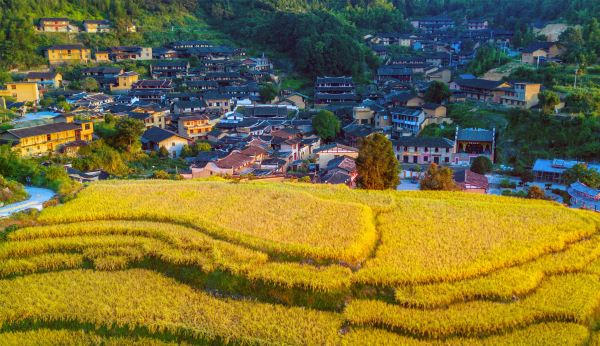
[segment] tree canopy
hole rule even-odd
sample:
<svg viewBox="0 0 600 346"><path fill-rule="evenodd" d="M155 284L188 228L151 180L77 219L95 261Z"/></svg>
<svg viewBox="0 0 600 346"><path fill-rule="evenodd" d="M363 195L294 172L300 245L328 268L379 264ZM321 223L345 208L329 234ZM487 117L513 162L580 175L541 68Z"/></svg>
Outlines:
<svg viewBox="0 0 600 346"><path fill-rule="evenodd" d="M312 120L313 129L323 140L327 141L335 138L340 131L341 127L341 123L339 119L331 112L326 110L320 110L317 114Z"/></svg>
<svg viewBox="0 0 600 346"><path fill-rule="evenodd" d="M491 160L487 157L483 156L477 156L473 161L470 168L473 172L484 175L489 173L491 172L493 168L493 164Z"/></svg>
<svg viewBox="0 0 600 346"><path fill-rule="evenodd" d="M428 168L423 177L420 181L420 190L429 190L452 191L457 190L456 184L453 178L453 172L450 168L446 167L441 167L434 163L432 163Z"/></svg>
<svg viewBox="0 0 600 346"><path fill-rule="evenodd" d="M358 181L359 186L366 189L382 190L387 189L395 189L399 183L399 164L394 153L391 141L386 138L383 134L377 133L361 140L359 154L356 163L359 176Z"/></svg>
<svg viewBox="0 0 600 346"><path fill-rule="evenodd" d="M425 93L424 97L427 102L440 103L446 100L452 95L450 90L448 86L444 83L439 81L433 81L429 86Z"/></svg>

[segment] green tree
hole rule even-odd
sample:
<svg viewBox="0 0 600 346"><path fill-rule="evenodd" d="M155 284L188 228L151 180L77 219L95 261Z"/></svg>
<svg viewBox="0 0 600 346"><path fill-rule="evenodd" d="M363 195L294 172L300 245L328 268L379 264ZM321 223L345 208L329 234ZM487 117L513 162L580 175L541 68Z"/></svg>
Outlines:
<svg viewBox="0 0 600 346"><path fill-rule="evenodd" d="M391 141L386 138L383 134L377 133L361 140L359 154L356 160L356 164L359 176L358 181L359 186L366 189L382 190L387 189L395 189L399 183L399 164L394 153Z"/></svg>
<svg viewBox="0 0 600 346"><path fill-rule="evenodd" d="M277 88L274 84L270 83L265 83L261 85L259 92L261 98L263 102L270 103L276 97L278 93L278 89Z"/></svg>
<svg viewBox="0 0 600 346"><path fill-rule="evenodd" d="M529 188L527 192L527 198L532 199L546 199L545 192L539 187L535 185L534 185L530 187Z"/></svg>
<svg viewBox="0 0 600 346"><path fill-rule="evenodd" d="M341 127L341 123L339 119L331 112L326 110L320 110L317 114L312 120L313 129L324 141L328 141L336 137L340 131Z"/></svg>
<svg viewBox="0 0 600 346"><path fill-rule="evenodd" d="M560 103L560 99L558 95L554 92L549 90L545 90L540 92L538 96L540 105L544 114L550 114L554 112L556 106Z"/></svg>
<svg viewBox="0 0 600 346"><path fill-rule="evenodd" d="M89 77L85 77L80 83L80 88L86 91L98 91L99 89L99 85L97 81L93 78Z"/></svg>
<svg viewBox="0 0 600 346"><path fill-rule="evenodd" d="M470 170L476 173L485 175L491 172L493 168L493 164L491 160L487 157L483 156L477 156L473 161L471 165Z"/></svg>
<svg viewBox="0 0 600 346"><path fill-rule="evenodd" d="M154 171L152 177L154 179L164 179L162 180L170 179L171 176L166 171L162 170L156 170L158 171Z"/></svg>
<svg viewBox="0 0 600 346"><path fill-rule="evenodd" d="M564 179L567 184L571 184L578 181L592 188L600 188L600 172L593 169L589 169L585 164L578 164L566 170L563 174Z"/></svg>
<svg viewBox="0 0 600 346"><path fill-rule="evenodd" d="M168 158L169 156L169 151L163 146L162 145L159 149L158 153L159 157L164 158Z"/></svg>
<svg viewBox="0 0 600 346"><path fill-rule="evenodd" d="M143 122L137 119L129 118L121 118L116 121L114 134L107 139L107 143L118 150L129 152L133 152L138 151L141 147L141 136L145 130L145 126Z"/></svg>
<svg viewBox="0 0 600 346"><path fill-rule="evenodd" d="M434 163L428 167L428 168L420 182L420 189L423 190L454 191L458 189L453 178L453 172L450 168L446 167L441 167Z"/></svg>
<svg viewBox="0 0 600 346"><path fill-rule="evenodd" d="M441 103L446 100L451 96L451 92L449 88L445 83L438 81L433 81L429 86L425 93L424 97L427 102Z"/></svg>
<svg viewBox="0 0 600 346"><path fill-rule="evenodd" d="M58 101L57 107L67 112L71 110L71 106L68 102L64 101L60 101L59 103Z"/></svg>

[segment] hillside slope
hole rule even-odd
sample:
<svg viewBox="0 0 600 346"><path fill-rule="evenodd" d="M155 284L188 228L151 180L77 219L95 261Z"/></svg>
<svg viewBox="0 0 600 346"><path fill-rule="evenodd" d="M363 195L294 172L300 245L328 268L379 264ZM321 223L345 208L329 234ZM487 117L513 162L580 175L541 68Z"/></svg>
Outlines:
<svg viewBox="0 0 600 346"><path fill-rule="evenodd" d="M50 340L58 344L167 344L175 342L197 344L384 345L441 345L546 344L585 345L597 332L600 307L600 217L596 214L569 209L549 202L457 193L385 192L355 191L338 187L295 184L245 183L210 180L206 181L117 181L92 184L66 204L44 210L32 226L11 231L0 244L0 343L16 344Z"/></svg>

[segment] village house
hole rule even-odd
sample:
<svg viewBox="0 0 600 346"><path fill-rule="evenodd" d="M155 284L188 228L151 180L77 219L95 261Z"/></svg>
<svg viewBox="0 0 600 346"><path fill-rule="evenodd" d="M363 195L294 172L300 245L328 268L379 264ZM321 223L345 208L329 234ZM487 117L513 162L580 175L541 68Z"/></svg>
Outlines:
<svg viewBox="0 0 600 346"><path fill-rule="evenodd" d="M84 31L88 33L106 33L111 31L111 22L107 20L84 20L83 23Z"/></svg>
<svg viewBox="0 0 600 346"><path fill-rule="evenodd" d="M520 82L518 83L513 83L509 88L502 88L505 94L501 96L500 103L508 107L515 107L528 109L537 105L539 102L538 96L541 90L541 84L537 83L524 83Z"/></svg>
<svg viewBox="0 0 600 346"><path fill-rule="evenodd" d="M445 118L447 113L447 109L446 106L440 104L434 103L426 103L422 105L422 109L424 110L426 119L429 118L440 119Z"/></svg>
<svg viewBox="0 0 600 346"><path fill-rule="evenodd" d="M466 98L481 101L499 103L501 102L501 96L505 95L501 88L510 88L511 86L508 82L488 80L476 78L465 79L460 78L450 83L450 89L460 91L464 94Z"/></svg>
<svg viewBox="0 0 600 346"><path fill-rule="evenodd" d="M61 74L57 72L29 72L26 77L27 82L37 82L40 88L57 88L61 86L62 79L63 79Z"/></svg>
<svg viewBox="0 0 600 346"><path fill-rule="evenodd" d="M352 104L356 102L355 86L352 77L317 77L315 84L315 106L322 106L330 104Z"/></svg>
<svg viewBox="0 0 600 346"><path fill-rule="evenodd" d="M347 156L340 156L329 161L326 168L319 173L318 180L319 183L330 184L344 184L352 188L356 187L356 181L358 177L358 172L354 158Z"/></svg>
<svg viewBox="0 0 600 346"><path fill-rule="evenodd" d="M521 62L525 64L533 65L537 65L544 62L549 59L553 59L559 57L565 51L558 43L552 42L534 42L529 45L523 49L521 57Z"/></svg>
<svg viewBox="0 0 600 346"><path fill-rule="evenodd" d="M23 156L32 156L43 155L60 150L63 145L77 141L91 141L92 139L94 130L92 122L73 122L71 117L67 117L66 121L43 125L22 128L10 129L0 135L0 141L11 144L13 149Z"/></svg>
<svg viewBox="0 0 600 346"><path fill-rule="evenodd" d="M206 103L201 100L190 100L188 101L177 101L173 103L173 110L174 114L194 113L206 110Z"/></svg>
<svg viewBox="0 0 600 346"><path fill-rule="evenodd" d="M300 93L294 92L284 91L281 97L277 97L275 103L278 105L286 105L298 108L299 109L306 109L306 104L309 98L308 96Z"/></svg>
<svg viewBox="0 0 600 346"><path fill-rule="evenodd" d="M467 170L456 171L453 176L455 182L459 189L464 192L477 193L486 194L489 188L489 183L487 177L483 175L473 172L469 169L465 169Z"/></svg>
<svg viewBox="0 0 600 346"><path fill-rule="evenodd" d="M241 65L247 68L252 71L268 71L272 70L273 66L269 59L265 57L264 53L261 57L257 58L247 58L241 61Z"/></svg>
<svg viewBox="0 0 600 346"><path fill-rule="evenodd" d="M455 27L455 21L452 19L444 15L434 16L411 21L411 25L416 29L420 29L427 33L433 33L439 31L444 31Z"/></svg>
<svg viewBox="0 0 600 346"><path fill-rule="evenodd" d="M131 86L133 90L147 90L160 91L164 93L172 92L174 88L173 82L169 80L139 80Z"/></svg>
<svg viewBox="0 0 600 346"><path fill-rule="evenodd" d="M327 145L323 145L314 151L316 156L319 169L326 169L329 162L334 159L339 157L346 156L355 159L358 157L358 149L353 147L348 146L336 143L332 143Z"/></svg>
<svg viewBox="0 0 600 346"><path fill-rule="evenodd" d="M423 110L419 109L403 107L395 107L389 110L391 115L392 123L392 131L395 136L400 136L408 134L410 135L414 135L418 134L421 130L425 119L425 114Z"/></svg>
<svg viewBox="0 0 600 346"><path fill-rule="evenodd" d="M182 41L172 42L170 45L171 48L176 49L203 48L212 47L215 45L208 41L198 40L193 40L191 41Z"/></svg>
<svg viewBox="0 0 600 346"><path fill-rule="evenodd" d="M227 112L231 110L232 103L231 96L227 95L211 92L204 94L203 99L207 108L210 109L217 110L223 113Z"/></svg>
<svg viewBox="0 0 600 346"><path fill-rule="evenodd" d="M493 163L495 158L495 128L491 130L476 128L472 128L460 129L458 126L455 133L454 160L454 164L470 165L475 158L481 156L488 157Z"/></svg>
<svg viewBox="0 0 600 346"><path fill-rule="evenodd" d="M148 47L130 46L118 46L109 48L109 56L112 61L137 60L152 60L152 48Z"/></svg>
<svg viewBox="0 0 600 346"><path fill-rule="evenodd" d="M43 32L70 32L70 22L68 18L41 18L38 25L38 29Z"/></svg>
<svg viewBox="0 0 600 346"><path fill-rule="evenodd" d="M150 70L152 77L156 79L163 78L182 78L188 75L189 66L189 62L185 61L161 61L154 63L150 66Z"/></svg>
<svg viewBox="0 0 600 346"><path fill-rule="evenodd" d="M39 86L37 82L10 82L5 84L5 89L0 89L0 97L10 97L16 99L17 102L28 102L37 103L40 98Z"/></svg>
<svg viewBox="0 0 600 346"><path fill-rule="evenodd" d="M592 164L581 161L557 159L537 159L534 163L532 171L535 181L561 184L565 183L563 176L564 172L578 164L584 165L588 168L600 172L600 164Z"/></svg>
<svg viewBox="0 0 600 346"><path fill-rule="evenodd" d="M137 107L127 114L129 117L143 121L146 128L157 127L163 129L166 127L167 120L166 119L166 111L160 109L142 108Z"/></svg>
<svg viewBox="0 0 600 346"><path fill-rule="evenodd" d="M393 140L392 141L393 148L397 159L400 163L421 164L428 164L432 163L441 164L451 164L454 151L454 142L448 139L439 137L429 137L403 136Z"/></svg>
<svg viewBox="0 0 600 346"><path fill-rule="evenodd" d="M467 21L467 28L470 32L471 31L487 30L489 27L488 21L484 19L471 19Z"/></svg>
<svg viewBox="0 0 600 346"><path fill-rule="evenodd" d="M600 213L600 189L594 189L578 181L569 186L567 190L570 197L570 202L572 206L583 209L592 210Z"/></svg>
<svg viewBox="0 0 600 346"><path fill-rule="evenodd" d="M411 47L412 43L412 39L411 35L395 32L389 33L377 33L371 38L371 42L375 44L386 46L393 45L398 45L404 47Z"/></svg>
<svg viewBox="0 0 600 346"><path fill-rule="evenodd" d="M55 45L46 49L45 51L46 57L51 65L57 65L75 63L88 63L91 59L91 50L79 44L73 44L69 45Z"/></svg>
<svg viewBox="0 0 600 346"><path fill-rule="evenodd" d="M411 82L413 73L412 69L401 66L391 65L383 65L377 69L377 81L381 82L386 80L391 79L397 80L403 82Z"/></svg>
<svg viewBox="0 0 600 346"><path fill-rule="evenodd" d="M253 157L243 154L238 150L234 150L226 156L215 161L208 162L202 167L194 165L190 166L193 178L206 177L216 175L227 175L232 176L237 175L241 175L247 172L248 173L252 171L252 166L255 161Z"/></svg>
<svg viewBox="0 0 600 346"><path fill-rule="evenodd" d="M141 137L142 147L145 150L159 151L161 148L165 148L168 152L170 157L175 158L180 156L183 146L189 144L188 138L181 136L174 132L153 126L146 130Z"/></svg>
<svg viewBox="0 0 600 346"><path fill-rule="evenodd" d="M99 63L103 63L110 62L110 58L109 53L108 51L97 51L94 53L94 57L95 61Z"/></svg>
<svg viewBox="0 0 600 346"><path fill-rule="evenodd" d="M178 133L182 136L190 138L206 137L213 127L208 116L204 114L193 114L195 115L183 116L179 117L177 121L178 125Z"/></svg>
<svg viewBox="0 0 600 346"><path fill-rule="evenodd" d="M139 81L139 74L135 72L130 71L128 72L123 72L114 77L116 83L109 85L109 90L113 93L119 94L120 93L124 93L130 91L135 83Z"/></svg>

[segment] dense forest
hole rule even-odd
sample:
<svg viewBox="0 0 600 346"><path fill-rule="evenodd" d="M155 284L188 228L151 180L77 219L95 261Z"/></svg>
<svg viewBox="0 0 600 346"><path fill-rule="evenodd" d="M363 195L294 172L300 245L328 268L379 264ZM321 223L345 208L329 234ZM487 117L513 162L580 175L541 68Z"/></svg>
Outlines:
<svg viewBox="0 0 600 346"><path fill-rule="evenodd" d="M197 27L209 23L215 31L224 32L230 39L258 49L270 49L288 55L298 71L310 77L319 74L350 74L359 77L378 61L362 43L361 35L374 31L401 31L412 30L408 19L429 15L446 14L461 22L466 18L485 17L495 26L515 30L517 37L525 35L529 24L535 20L560 20L576 23L585 23L592 17L600 15L600 2L593 0L536 0L532 1L510 0L501 1L489 0L211 0L204 1L186 0L46 0L0 0L0 70L21 66L32 66L44 63L40 47L65 41L78 40L93 48L119 44L137 44L158 45L175 38L180 39L206 38L206 32L198 32ZM36 34L34 27L37 19L44 16L65 16L75 21L104 18L114 21L117 31L101 38L84 35L80 37L61 37ZM141 34L124 34L124 26L132 22L141 25Z"/></svg>

